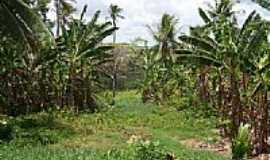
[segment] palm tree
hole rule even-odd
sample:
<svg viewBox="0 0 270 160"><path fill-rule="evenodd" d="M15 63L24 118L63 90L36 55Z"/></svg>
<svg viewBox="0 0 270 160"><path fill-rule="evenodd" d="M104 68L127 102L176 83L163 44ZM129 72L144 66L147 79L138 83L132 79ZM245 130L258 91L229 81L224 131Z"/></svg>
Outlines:
<svg viewBox="0 0 270 160"><path fill-rule="evenodd" d="M71 14L75 12L77 10L73 7L72 3L76 2L76 0L54 0L54 2L56 13L56 36L59 37L62 26L66 24L67 23L69 18Z"/></svg>
<svg viewBox="0 0 270 160"><path fill-rule="evenodd" d="M123 11L123 9L116 5L112 4L111 4L109 8L109 12L111 20L112 20L113 27L115 27L116 29L117 25L118 24L116 24L119 18L120 19L124 19L124 15L123 17L121 14ZM116 43L116 31L113 36L113 43Z"/></svg>
<svg viewBox="0 0 270 160"><path fill-rule="evenodd" d="M116 28L117 28L117 24L116 24L118 19L124 19L124 15L123 17L121 14L123 11L123 9L116 5L112 4L111 4L109 8L109 12L111 20L112 20L113 27ZM116 91L117 79L117 60L116 60L117 58L115 52L114 55L114 61L113 74L112 78L113 82L112 81L113 96L113 100L112 104L116 103L115 102ZM117 35L116 30L113 35L113 42L114 46L116 42L116 37Z"/></svg>
<svg viewBox="0 0 270 160"><path fill-rule="evenodd" d="M171 63L173 59L173 52L172 50L176 48L175 38L176 34L176 25L178 21L174 16L167 14L163 14L160 24L157 26L157 30L156 31L149 26L148 27L152 35L154 40L156 41L157 45L155 46L158 50L158 52L160 56L160 61L162 61L165 65L165 67L169 67L171 65L166 63Z"/></svg>
<svg viewBox="0 0 270 160"><path fill-rule="evenodd" d="M156 96L157 101L161 101L168 97L170 94L170 89L165 89L168 88L165 84L174 76L172 76L173 72L172 71L174 59L174 49L176 49L176 43L175 39L176 33L176 25L178 21L174 16L167 14L163 14L161 18L161 20L157 27L153 30L149 25L148 27L157 45L153 46L153 47L151 52L145 52L147 53L145 54L149 54L152 52L156 52L149 58L155 58L153 59L154 61L153 65L154 66L149 69L154 70L149 73L154 73L158 75L155 79L153 75L149 77L147 77L151 79L151 81L149 81L151 85L143 92L148 94L144 94L145 95L152 94ZM153 88L157 89L158 87L161 91L161 95L157 96L154 90L152 91L148 91L153 89ZM152 85L157 85L160 87L154 86Z"/></svg>
<svg viewBox="0 0 270 160"><path fill-rule="evenodd" d="M22 44L29 48L33 50L37 50L38 46L42 46L44 47L51 46L53 39L45 24L43 23L41 19L27 4L20 0L11 0L13 1L5 0L1 0L0 3L0 23L6 25L0 25L0 35L3 37L10 37L14 40L18 42L18 44Z"/></svg>

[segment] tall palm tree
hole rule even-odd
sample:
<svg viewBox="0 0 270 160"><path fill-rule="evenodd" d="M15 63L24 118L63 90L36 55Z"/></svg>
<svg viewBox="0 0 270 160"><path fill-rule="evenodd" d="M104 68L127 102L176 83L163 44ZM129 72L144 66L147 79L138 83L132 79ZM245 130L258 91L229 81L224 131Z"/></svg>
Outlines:
<svg viewBox="0 0 270 160"><path fill-rule="evenodd" d="M75 12L76 10L73 5L72 3L76 2L76 0L54 0L55 9L56 17L56 36L59 37L62 26L66 24L67 23L69 18L71 14Z"/></svg>
<svg viewBox="0 0 270 160"><path fill-rule="evenodd" d="M44 24L39 16L25 3L21 0L11 0L13 1L5 0L1 0L0 3L0 35L3 37L10 37L16 41L20 43L17 44L22 44L28 48L35 50L40 46L50 46L53 41L53 39L45 24Z"/></svg>
<svg viewBox="0 0 270 160"><path fill-rule="evenodd" d="M111 20L112 20L113 27L116 28L117 28L117 23L118 19L124 19L124 15L123 17L121 14L123 11L124 10L117 5L111 4L109 8L109 12ZM117 60L116 60L117 58L115 52L114 55L114 61L113 74L112 78L113 82L112 81L113 97L113 102L112 102L114 105L115 101L116 92L117 78ZM114 46L116 42L116 37L117 35L116 30L113 35L113 42Z"/></svg>
<svg viewBox="0 0 270 160"><path fill-rule="evenodd" d="M175 49L176 45L175 41L176 31L176 25L178 21L174 16L167 14L163 14L160 24L158 25L156 30L152 29L149 25L148 27L153 37L157 44L156 47L158 50L160 56L160 60L165 64L165 67L169 67L169 64L166 64L171 62L173 58L173 54L172 50Z"/></svg>
<svg viewBox="0 0 270 160"><path fill-rule="evenodd" d="M163 14L161 18L160 23L154 28L150 26L147 26L153 38L155 45L150 49L146 48L142 53L144 57L144 72L145 70L144 81L142 87L142 97L144 102L151 100L158 102L161 102L168 98L171 94L173 89L170 89L172 85L168 85L168 81L170 83L174 76L173 68L175 67L174 63L174 49L176 49L176 43L175 39L176 35L176 25L178 21L174 16L167 14Z"/></svg>
<svg viewBox="0 0 270 160"><path fill-rule="evenodd" d="M124 10L117 5L111 4L109 8L109 11L110 17L112 21L113 27L117 28L115 27L117 27L117 23L118 19L124 19L124 15L123 17L121 14L123 11ZM113 36L113 43L116 43L116 31Z"/></svg>

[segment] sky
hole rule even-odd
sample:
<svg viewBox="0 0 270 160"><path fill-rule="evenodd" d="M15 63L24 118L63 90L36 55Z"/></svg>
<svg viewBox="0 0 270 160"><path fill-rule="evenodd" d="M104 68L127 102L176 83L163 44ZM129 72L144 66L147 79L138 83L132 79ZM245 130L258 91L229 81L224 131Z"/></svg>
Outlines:
<svg viewBox="0 0 270 160"><path fill-rule="evenodd" d="M108 8L110 4L117 4L121 8L123 8L123 12L122 15L126 18L118 21L118 25L120 28L117 34L117 42L129 42L133 40L138 37L151 41L151 36L146 26L149 25L153 27L157 25L160 20L163 13L168 13L176 16L179 22L178 27L180 32L186 32L190 26L194 26L203 23L198 14L198 7L207 8L209 4L213 3L213 0L77 0L77 2L75 5L78 11L77 16L79 14L85 4L87 4L88 8L87 17L91 18L93 14L96 10L102 10L102 18L104 19L108 18ZM255 10L259 13L265 18L270 20L270 12L262 8L258 5L254 3L249 0L241 0L241 3L235 5L233 10L237 11L238 16L240 22L244 20L251 11Z"/></svg>

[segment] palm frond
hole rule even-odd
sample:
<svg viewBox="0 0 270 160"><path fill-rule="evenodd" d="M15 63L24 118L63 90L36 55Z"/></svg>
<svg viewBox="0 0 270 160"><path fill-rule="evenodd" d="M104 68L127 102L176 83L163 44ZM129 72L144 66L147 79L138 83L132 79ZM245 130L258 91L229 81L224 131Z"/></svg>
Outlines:
<svg viewBox="0 0 270 160"><path fill-rule="evenodd" d="M206 13L202 8L199 8L199 14L200 16L206 24L210 23L211 21L207 14Z"/></svg>
<svg viewBox="0 0 270 160"><path fill-rule="evenodd" d="M11 1L1 1L0 4L0 23L2 24L6 24L0 26L1 34L8 36L10 36L15 39L27 44L30 48L35 49L39 46L46 47L51 46L54 42L54 41L51 34L48 30L48 29L37 14L26 4L21 0L13 0Z"/></svg>
<svg viewBox="0 0 270 160"><path fill-rule="evenodd" d="M215 52L217 48L217 44L214 43L214 41L210 41L212 42L206 40L202 38L197 38L197 37L182 35L184 36L180 36L179 39L185 43L189 44L193 46L197 46L195 47L198 48L211 51L214 52Z"/></svg>
<svg viewBox="0 0 270 160"><path fill-rule="evenodd" d="M206 53L204 52L206 51L197 51L182 49L179 50L177 50L174 52L178 55L177 56L178 61L185 60L185 59L189 59L194 62L199 61L199 64L210 65L212 65L218 67L222 66L222 62L219 61L209 56L206 56L210 54ZM198 52L203 52L199 54L198 53Z"/></svg>

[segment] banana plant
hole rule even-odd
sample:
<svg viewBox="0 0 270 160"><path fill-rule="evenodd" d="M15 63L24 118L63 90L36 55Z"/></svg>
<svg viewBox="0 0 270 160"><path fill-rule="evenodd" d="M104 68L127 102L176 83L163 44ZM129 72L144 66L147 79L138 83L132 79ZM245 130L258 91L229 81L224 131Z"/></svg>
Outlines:
<svg viewBox="0 0 270 160"><path fill-rule="evenodd" d="M114 48L111 46L101 44L105 38L113 34L117 29L117 28L111 26L111 22L98 23L100 11L96 12L93 17L88 23L84 23L84 16L87 10L87 6L85 6L79 20L74 19L71 23L70 22L67 29L63 26L63 34L58 40L58 48L62 55L62 62L67 69L66 69L68 88L65 89L69 92L71 98L70 105L79 106L74 103L79 103L79 100L76 101L75 91L79 90L75 87L80 87L88 92L82 94L87 94L87 100L84 99L82 102L86 101L93 97L92 93L94 89L91 86L99 84L97 81L98 77L97 70L97 66L107 61L112 57L106 52ZM76 86L75 82L76 83L80 81L80 86ZM83 103L82 107L86 105ZM84 95L81 96L85 97Z"/></svg>
<svg viewBox="0 0 270 160"><path fill-rule="evenodd" d="M18 42L21 42L17 44L22 44L22 46L26 46L27 49L30 49L36 52L40 47L47 47L53 45L54 40L51 34L46 26L42 21L40 17L25 3L21 0L1 0L0 3L0 23L6 25L0 25L0 33L2 37L12 37L12 39Z"/></svg>
<svg viewBox="0 0 270 160"><path fill-rule="evenodd" d="M159 101L160 100L157 95L158 90L157 84L159 80L159 71L161 67L158 62L159 60L158 52L155 51L155 49L146 49L142 51L143 61L144 79L142 83L141 89L142 91L142 99L144 103L151 100L155 101Z"/></svg>
<svg viewBox="0 0 270 160"><path fill-rule="evenodd" d="M181 58L191 58L194 60L198 60L200 64L210 65L216 67L219 71L222 67L230 78L230 100L225 102L231 110L232 114L230 116L232 123L232 130L233 134L237 134L237 129L242 121L250 121L256 117L263 117L261 121L253 121L254 124L262 124L267 125L267 117L268 113L266 81L264 81L266 73L264 71L268 69L268 63L261 63L263 62L267 62L268 54L267 34L269 29L269 23L261 19L259 15L257 15L255 11L250 14L241 28L235 27L235 19L223 17L221 15L213 20L204 12L200 10L201 14L204 18L206 23L211 25L208 26L212 32L212 36L204 37L181 36L180 39L187 44L187 49L179 52L183 53ZM263 128L255 128L255 132L254 137L256 145L253 146L255 153L261 153L267 147L265 140L267 136L267 131ZM251 106L257 105L258 108L251 107L251 111L243 113L246 109L244 105L248 105L249 102ZM246 81L246 75L252 79L252 83ZM249 88L255 87L253 89L247 89L246 84L249 83ZM243 80L241 80L239 75L243 75ZM248 116L249 118L244 120L244 116ZM259 113L258 115L253 115L254 112ZM243 85L242 90L241 85ZM254 96L257 98L252 98Z"/></svg>
<svg viewBox="0 0 270 160"><path fill-rule="evenodd" d="M230 87L229 96L230 97L226 103L231 110L231 115L229 115L232 123L231 132L232 136L236 135L240 124L243 120L243 105L241 100L242 98L240 94L240 75L246 73L253 76L254 71L258 71L256 64L258 60L264 57L261 53L261 49L267 40L267 30L269 30L268 22L263 21L258 14L254 11L250 14L241 28L239 29L235 18L230 10L232 4L227 3L228 6L222 6L225 4L221 3L216 9L216 13L212 12L208 13L200 11L204 18L211 32L210 32L209 36L201 37L183 35L178 38L186 45L186 48L176 51L179 55L179 59L191 59L195 62L220 69L223 68L230 78L229 83Z"/></svg>

